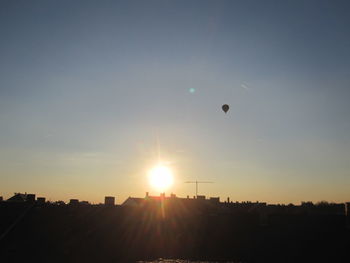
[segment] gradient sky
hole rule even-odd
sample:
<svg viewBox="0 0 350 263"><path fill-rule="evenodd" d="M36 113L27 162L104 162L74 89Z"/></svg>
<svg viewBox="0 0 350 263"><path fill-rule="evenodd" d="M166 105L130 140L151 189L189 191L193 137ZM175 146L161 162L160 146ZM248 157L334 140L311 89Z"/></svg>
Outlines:
<svg viewBox="0 0 350 263"><path fill-rule="evenodd" d="M76 198L96 203L103 202L104 195L114 195L120 204L129 196L143 197L146 190L155 195L159 193L148 185L147 171L157 163L159 152L162 160L172 168L175 174L175 184L166 193L173 192L180 196L195 195L194 186L183 182L190 180L210 180L216 183L199 186L200 194L234 200L266 201L270 203L282 203L324 200L338 202L350 201L350 1L188 1L24 1L1 0L0 5L0 196L9 197L15 192L31 192L51 200L65 200ZM230 111L226 115L220 110L223 103L231 104Z"/></svg>

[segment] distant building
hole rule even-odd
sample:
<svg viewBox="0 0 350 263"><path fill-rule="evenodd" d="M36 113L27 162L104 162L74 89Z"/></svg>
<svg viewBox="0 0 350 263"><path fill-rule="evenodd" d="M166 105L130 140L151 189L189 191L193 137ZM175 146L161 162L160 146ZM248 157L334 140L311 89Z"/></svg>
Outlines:
<svg viewBox="0 0 350 263"><path fill-rule="evenodd" d="M4 201L3 200L3 197L1 195L0 197L0 202Z"/></svg>
<svg viewBox="0 0 350 263"><path fill-rule="evenodd" d="M346 216L350 217L350 202L346 202L345 205L345 210Z"/></svg>
<svg viewBox="0 0 350 263"><path fill-rule="evenodd" d="M38 197L37 199L37 203L40 204L45 204L46 200L46 198L44 197Z"/></svg>
<svg viewBox="0 0 350 263"><path fill-rule="evenodd" d="M196 199L194 196L192 200L188 195L186 198L177 197L174 193L169 196L165 196L164 192L163 194L162 192L159 196L150 196L147 191L146 194L145 198L141 198L129 197L122 203L122 206L129 206L140 207L149 204L160 202L172 203L177 202L186 202L186 204L195 203L199 202L198 203L202 205L209 205L211 206L216 205L220 205L220 198L218 197L211 197L207 200L205 195L198 195Z"/></svg>
<svg viewBox="0 0 350 263"><path fill-rule="evenodd" d="M346 206L344 203L338 204L334 203L330 203L323 201L324 202L320 202L315 205L307 210L308 213L311 214L324 214L341 215L345 215L346 213Z"/></svg>
<svg viewBox="0 0 350 263"><path fill-rule="evenodd" d="M115 197L111 196L106 196L105 199L105 205L108 206L115 206Z"/></svg>
<svg viewBox="0 0 350 263"><path fill-rule="evenodd" d="M346 202L345 205L346 222L346 224L349 228L350 226L350 202Z"/></svg>
<svg viewBox="0 0 350 263"><path fill-rule="evenodd" d="M35 201L35 196L36 198L35 194L27 194L26 199L27 202L34 203Z"/></svg>
<svg viewBox="0 0 350 263"><path fill-rule="evenodd" d="M122 204L122 206L126 206L135 207L142 206L140 205L144 204L147 199L143 198L128 197Z"/></svg>
<svg viewBox="0 0 350 263"><path fill-rule="evenodd" d="M209 201L210 201L214 203L219 203L220 201L220 197L210 197Z"/></svg>
<svg viewBox="0 0 350 263"><path fill-rule="evenodd" d="M139 207L146 204L146 203L155 202L162 202L169 199L174 199L177 197L173 194L172 193L171 197L167 197L166 198L165 193L161 193L160 196L150 196L148 192L146 192L146 194L145 198L141 198L129 197L122 203L122 206L130 206Z"/></svg>
<svg viewBox="0 0 350 263"><path fill-rule="evenodd" d="M35 194L29 194L15 193L14 196L13 196L6 201L9 202L31 202L31 203L35 202Z"/></svg>
<svg viewBox="0 0 350 263"><path fill-rule="evenodd" d="M66 205L64 201L58 200L60 201L56 201L52 204L62 206Z"/></svg>
<svg viewBox="0 0 350 263"><path fill-rule="evenodd" d="M26 194L16 193L15 192L14 196L10 197L12 198L7 199L8 202L25 202L26 200Z"/></svg>
<svg viewBox="0 0 350 263"><path fill-rule="evenodd" d="M78 205L79 204L79 200L77 199L70 199L70 200L69 204L72 205Z"/></svg>

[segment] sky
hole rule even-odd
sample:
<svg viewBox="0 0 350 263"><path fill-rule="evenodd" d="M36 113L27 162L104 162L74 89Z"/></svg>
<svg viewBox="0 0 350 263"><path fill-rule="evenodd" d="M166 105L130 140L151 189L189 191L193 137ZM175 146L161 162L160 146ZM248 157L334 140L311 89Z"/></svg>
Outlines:
<svg viewBox="0 0 350 263"><path fill-rule="evenodd" d="M148 171L160 161L174 172L174 184L165 191L183 197L195 195L195 186L183 182L198 180L214 182L199 185L199 194L240 201L264 201L270 203L298 203L306 201L350 202L350 3L346 1L222 1L189 0L127 1L50 1L1 0L0 5L0 195L7 199L15 192L35 193L52 201L76 198L94 203L103 202L104 196L115 195L117 203L122 203L128 196L143 197L146 191L153 195L160 193L148 183ZM231 106L227 115L220 108L225 102Z"/></svg>

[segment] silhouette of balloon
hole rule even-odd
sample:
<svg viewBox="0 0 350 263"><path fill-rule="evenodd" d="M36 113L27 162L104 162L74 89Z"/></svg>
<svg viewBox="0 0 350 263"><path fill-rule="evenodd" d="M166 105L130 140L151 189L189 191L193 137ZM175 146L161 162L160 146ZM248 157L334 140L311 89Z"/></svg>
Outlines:
<svg viewBox="0 0 350 263"><path fill-rule="evenodd" d="M222 109L225 113L226 114L227 113L229 109L229 105L225 104L223 106L222 104Z"/></svg>

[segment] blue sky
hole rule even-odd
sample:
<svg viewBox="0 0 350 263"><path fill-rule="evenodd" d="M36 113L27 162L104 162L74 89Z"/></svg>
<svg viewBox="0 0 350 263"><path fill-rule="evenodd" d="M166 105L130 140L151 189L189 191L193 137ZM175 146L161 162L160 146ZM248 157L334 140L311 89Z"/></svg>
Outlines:
<svg viewBox="0 0 350 263"><path fill-rule="evenodd" d="M0 195L7 197L16 191L33 192L53 200L75 198L98 202L103 200L104 195L115 195L120 204L128 195L143 196L145 191L158 194L147 182L147 171L158 161L158 147L162 160L174 170L176 184L168 191L183 196L195 194L193 187L182 182L189 180L212 180L214 184L201 186L200 192L209 196L229 197L233 200L257 200L279 203L326 200L338 202L349 201L350 135L350 20L349 16L350 4L346 1L28 1L1 1L0 6ZM231 107L228 114L223 114L220 106L226 102Z"/></svg>

